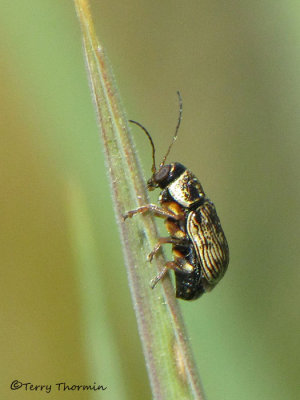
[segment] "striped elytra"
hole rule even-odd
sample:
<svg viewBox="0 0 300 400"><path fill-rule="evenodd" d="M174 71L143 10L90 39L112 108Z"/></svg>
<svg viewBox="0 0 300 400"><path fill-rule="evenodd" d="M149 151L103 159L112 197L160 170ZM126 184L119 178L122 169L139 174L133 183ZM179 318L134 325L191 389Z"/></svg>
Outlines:
<svg viewBox="0 0 300 400"><path fill-rule="evenodd" d="M214 285L222 278L227 268L229 260L229 254L228 245L213 203L208 200L206 200L203 205L198 207L196 210L189 213L187 220L187 232L194 246L198 258L201 264L203 274L209 284Z"/></svg>
<svg viewBox="0 0 300 400"><path fill-rule="evenodd" d="M179 163L173 163L167 166L173 179L159 184L162 189L159 199L162 209L171 211L175 214L177 219L169 215L166 221L166 227L172 238L178 238L182 243L173 243L174 262L166 265L175 271L176 281L176 293L177 297L188 300L196 299L206 292L212 290L224 275L229 264L229 250L226 238L214 205L206 196L202 186L192 172Z"/></svg>

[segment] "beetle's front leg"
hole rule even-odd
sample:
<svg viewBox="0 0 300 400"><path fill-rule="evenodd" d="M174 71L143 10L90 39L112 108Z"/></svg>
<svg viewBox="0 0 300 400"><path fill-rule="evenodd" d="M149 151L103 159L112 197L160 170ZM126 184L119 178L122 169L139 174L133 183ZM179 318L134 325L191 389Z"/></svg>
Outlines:
<svg viewBox="0 0 300 400"><path fill-rule="evenodd" d="M135 215L138 214L142 214L146 212L151 212L155 215L159 217L166 218L171 218L177 220L183 219L181 215L177 215L171 211L161 208L154 204L148 204L143 206L142 206L134 210L129 211L125 214L123 216L124 220L128 219L126 218L131 218Z"/></svg>

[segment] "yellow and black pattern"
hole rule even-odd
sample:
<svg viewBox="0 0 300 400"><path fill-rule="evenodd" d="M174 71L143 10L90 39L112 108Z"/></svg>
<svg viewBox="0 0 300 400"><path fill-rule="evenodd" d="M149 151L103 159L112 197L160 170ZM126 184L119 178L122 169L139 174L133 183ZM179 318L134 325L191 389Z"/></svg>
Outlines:
<svg viewBox="0 0 300 400"><path fill-rule="evenodd" d="M219 219L217 215L215 207L211 201L207 200L203 204L194 211L190 212L187 219L187 233L193 244L204 275L208 283L214 286L223 276L227 268L229 260L229 251L227 242Z"/></svg>
<svg viewBox="0 0 300 400"><path fill-rule="evenodd" d="M211 291L223 276L228 266L229 258L228 245L213 203L207 198L201 184L192 172L179 163L172 163L167 165L162 164L157 172L153 166L154 173L147 183L148 190L152 190L158 187L162 189L159 199L161 207L151 204L142 206L135 210L128 211L124 218L131 217L136 214L150 211L157 216L165 218L165 225L170 237L159 238L157 245L149 255L150 262L163 244L172 244L173 261L168 261L163 269L154 279L151 284L153 288L169 269L174 270L176 283L176 297L187 300L195 300L207 292Z"/></svg>
<svg viewBox="0 0 300 400"><path fill-rule="evenodd" d="M186 169L182 173L168 185L168 191L171 197L180 204L184 207L188 208L192 206L196 202L205 197L205 195L202 186L198 180L190 170ZM179 163L174 163L173 168L174 170Z"/></svg>
<svg viewBox="0 0 300 400"><path fill-rule="evenodd" d="M150 134L145 127L136 121L129 120L142 129L149 139L152 149L152 174L147 183L147 188L151 191L157 188L162 189L159 198L160 207L154 204L146 204L128 212L124 215L124 219L147 212L151 212L156 216L165 218L165 225L170 237L161 237L148 257L150 262L163 244L172 244L173 261L168 261L165 266L151 282L152 289L165 276L168 270L174 270L176 282L176 297L187 300L193 300L198 298L204 293L212 290L225 273L229 262L229 251L227 242L213 203L207 198L200 182L190 170L180 163L174 162L166 164L166 160L177 137L178 132L182 117L182 103L181 94L177 92L179 100L179 117L173 138L161 163L157 169L156 164L154 143Z"/></svg>

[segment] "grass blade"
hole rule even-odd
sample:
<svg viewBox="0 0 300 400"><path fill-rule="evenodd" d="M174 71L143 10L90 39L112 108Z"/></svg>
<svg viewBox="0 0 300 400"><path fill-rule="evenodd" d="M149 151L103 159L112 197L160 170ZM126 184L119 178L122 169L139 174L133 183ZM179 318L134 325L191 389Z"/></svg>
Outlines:
<svg viewBox="0 0 300 400"><path fill-rule="evenodd" d="M87 0L74 0L75 6L82 30L84 49L92 93L98 117L98 121L105 152L109 179L111 183L112 196L121 237L128 274L128 278L138 323L139 332L141 339L153 393L155 399L204 399L196 368L194 364L186 337L180 311L175 298L174 290L168 277L152 291L149 286L150 279L157 274L157 270L161 270L165 263L163 256L157 257L151 265L146 262L146 255L150 252L157 240L157 231L152 216L143 216L124 222L122 216L126 211L148 203L146 190L140 167L128 129L127 119L120 102L115 83L105 52L96 37Z"/></svg>

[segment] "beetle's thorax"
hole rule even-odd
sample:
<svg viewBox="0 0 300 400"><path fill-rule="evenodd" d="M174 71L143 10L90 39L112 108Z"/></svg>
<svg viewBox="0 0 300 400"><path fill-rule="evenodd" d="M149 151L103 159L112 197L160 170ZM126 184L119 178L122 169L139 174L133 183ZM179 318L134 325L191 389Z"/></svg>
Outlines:
<svg viewBox="0 0 300 400"><path fill-rule="evenodd" d="M170 197L179 204L184 207L189 208L200 201L205 198L205 194L200 183L191 171L179 163L175 162L161 167L158 172L156 172L148 182L148 186L149 190L159 187L168 191Z"/></svg>
<svg viewBox="0 0 300 400"><path fill-rule="evenodd" d="M173 199L177 202L184 207L190 208L192 206L196 203L205 198L205 194L202 187L200 183L190 170L186 169L181 175L168 185L168 190Z"/></svg>

